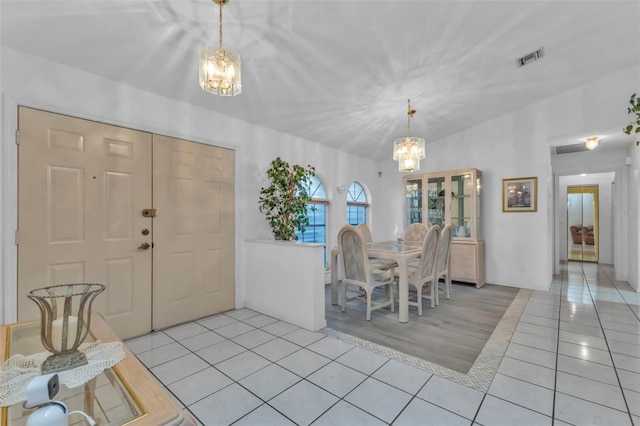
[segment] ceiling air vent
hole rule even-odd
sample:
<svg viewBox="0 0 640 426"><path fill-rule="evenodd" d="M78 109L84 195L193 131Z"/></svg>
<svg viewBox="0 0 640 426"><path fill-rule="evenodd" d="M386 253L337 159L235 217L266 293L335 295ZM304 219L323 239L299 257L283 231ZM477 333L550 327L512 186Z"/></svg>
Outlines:
<svg viewBox="0 0 640 426"><path fill-rule="evenodd" d="M517 60L519 68L520 67L521 67L529 64L543 57L544 51L544 50L545 49L541 48L537 50L520 58Z"/></svg>
<svg viewBox="0 0 640 426"><path fill-rule="evenodd" d="M568 154L577 152L581 152L590 151L586 148L584 143L580 143L576 144L566 145L560 146L556 146L555 149L555 154L557 155L564 154Z"/></svg>

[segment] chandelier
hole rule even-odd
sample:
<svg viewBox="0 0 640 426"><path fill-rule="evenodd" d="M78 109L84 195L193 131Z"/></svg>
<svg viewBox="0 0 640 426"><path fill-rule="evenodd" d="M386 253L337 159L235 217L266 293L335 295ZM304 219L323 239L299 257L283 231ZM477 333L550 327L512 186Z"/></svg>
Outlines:
<svg viewBox="0 0 640 426"><path fill-rule="evenodd" d="M597 136L593 136L591 137L587 137L586 140L585 145L587 149L592 150L596 149L598 146L599 142L599 138Z"/></svg>
<svg viewBox="0 0 640 426"><path fill-rule="evenodd" d="M213 2L219 5L219 43L217 47L211 46L205 47L200 50L199 65L199 80L200 86L205 92L221 96L234 96L241 93L241 61L238 52L222 47L222 5L227 3L228 0L213 0Z"/></svg>
<svg viewBox="0 0 640 426"><path fill-rule="evenodd" d="M407 137L401 138L394 141L393 146L393 159L398 161L398 170L401 172L415 172L420 170L420 160L425 159L425 139L410 136L410 120L417 110L412 110L410 104L410 100L408 100L408 126Z"/></svg>

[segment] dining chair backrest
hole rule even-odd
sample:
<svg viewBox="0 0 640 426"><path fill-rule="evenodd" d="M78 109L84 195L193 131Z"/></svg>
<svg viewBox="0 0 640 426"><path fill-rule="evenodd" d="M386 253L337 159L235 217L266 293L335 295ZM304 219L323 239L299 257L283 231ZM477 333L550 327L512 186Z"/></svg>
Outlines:
<svg viewBox="0 0 640 426"><path fill-rule="evenodd" d="M363 223L362 224L358 224L356 228L362 234L365 239L365 242L369 243L372 242L372 236L371 231L368 225Z"/></svg>
<svg viewBox="0 0 640 426"><path fill-rule="evenodd" d="M350 225L344 225L339 232L338 237L338 247L343 260L344 271L343 279L350 281L368 282L369 269L368 252L362 233L354 227Z"/></svg>
<svg viewBox="0 0 640 426"><path fill-rule="evenodd" d="M393 267L383 270L371 266L367 244L363 235L357 228L350 225L344 225L338 233L338 242L339 250L343 260L343 272L342 287L341 310L345 312L346 302L357 299L362 295L361 290L365 292L366 304L366 317L367 321L371 319L371 311L387 307L394 313L394 303L393 290L394 274ZM374 303L372 291L381 286L385 286L384 292L385 300L381 303ZM347 286L357 286L358 296L347 298Z"/></svg>
<svg viewBox="0 0 640 426"><path fill-rule="evenodd" d="M388 270L398 266L397 262L395 260L375 258L369 259L375 269ZM366 243L372 243L372 235L370 229L367 224L358 224L356 228L362 235Z"/></svg>
<svg viewBox="0 0 640 426"><path fill-rule="evenodd" d="M416 275L424 282L425 279L433 279L435 272L435 267L437 252L437 248L440 235L440 226L436 225L430 227L423 241L421 256L416 272Z"/></svg>
<svg viewBox="0 0 640 426"><path fill-rule="evenodd" d="M453 227L448 223L441 231L437 250L436 263L434 273L435 287L435 301L436 305L439 305L439 282L442 277L444 280L444 287L446 298L449 299L452 291L452 286L450 270L451 247L453 234Z"/></svg>
<svg viewBox="0 0 640 426"><path fill-rule="evenodd" d="M439 276L440 273L448 271L450 260L450 251L452 239L452 227L449 223L441 230L438 244L437 257L436 272Z"/></svg>
<svg viewBox="0 0 640 426"><path fill-rule="evenodd" d="M426 235L428 230L427 226L421 223L417 222L411 224L406 227L404 233L403 238L405 241L422 243Z"/></svg>

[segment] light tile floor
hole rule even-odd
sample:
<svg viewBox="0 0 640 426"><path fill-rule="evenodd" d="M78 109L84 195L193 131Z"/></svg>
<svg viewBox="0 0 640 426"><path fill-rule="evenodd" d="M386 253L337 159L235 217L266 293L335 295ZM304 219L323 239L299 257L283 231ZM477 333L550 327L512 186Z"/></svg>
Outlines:
<svg viewBox="0 0 640 426"><path fill-rule="evenodd" d="M572 262L563 266L563 275L555 278L548 292L536 291L532 293L487 392L482 392L320 333L314 333L247 309L238 310L178 326L128 341L127 345L176 399L176 403L191 414L203 425L346 425L563 425L567 424L640 425L640 295L625 283L614 282L612 266Z"/></svg>

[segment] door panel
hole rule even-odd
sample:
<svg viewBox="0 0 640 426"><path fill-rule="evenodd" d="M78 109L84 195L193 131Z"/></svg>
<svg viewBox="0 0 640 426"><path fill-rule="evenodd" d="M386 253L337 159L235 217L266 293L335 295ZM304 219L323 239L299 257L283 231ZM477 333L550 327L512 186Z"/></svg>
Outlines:
<svg viewBox="0 0 640 426"><path fill-rule="evenodd" d="M84 173L83 169L52 166L48 170L49 175L47 192L50 196L48 208L49 214L47 218L49 220L48 229L50 233L49 238L50 243L55 244L84 241L84 217L81 213L84 202Z"/></svg>
<svg viewBox="0 0 640 426"><path fill-rule="evenodd" d="M151 157L152 139L150 134L81 119L20 107L19 112L18 210L19 220L18 273L18 317L20 321L39 318L37 306L25 296L30 290L49 285L82 282L94 282L106 284L106 291L95 300L93 307L104 315L111 327L123 339L146 333L151 330L151 251L139 250L138 245L152 238L140 235L142 228L151 228L151 219L141 216L142 209L151 207Z"/></svg>
<svg viewBox="0 0 640 426"><path fill-rule="evenodd" d="M154 135L154 206L159 214L154 220L154 262L155 266L154 295L154 328L161 328L229 310L234 307L234 151L158 135Z"/></svg>

